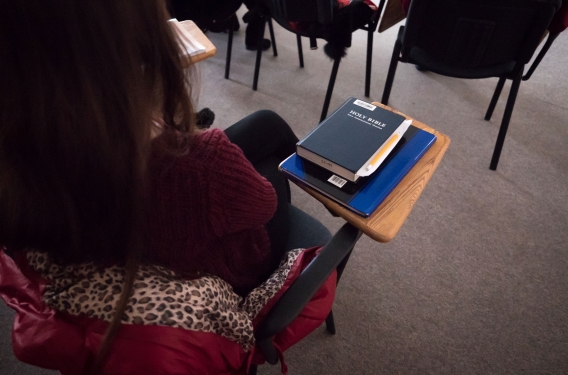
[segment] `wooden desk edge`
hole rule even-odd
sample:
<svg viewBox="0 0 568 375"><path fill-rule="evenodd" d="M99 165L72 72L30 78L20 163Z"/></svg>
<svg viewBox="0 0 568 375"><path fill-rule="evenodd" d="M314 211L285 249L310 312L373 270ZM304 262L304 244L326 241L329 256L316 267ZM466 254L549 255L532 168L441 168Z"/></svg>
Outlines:
<svg viewBox="0 0 568 375"><path fill-rule="evenodd" d="M436 135L436 141L405 177L371 216L364 218L350 211L328 198L306 186L301 186L306 192L321 202L332 211L373 239L379 242L385 243L392 240L410 213L414 205L432 176L449 146L451 140L446 135L412 118L414 127L415 126ZM400 112L379 103L372 104L391 110L408 118L410 117Z"/></svg>
<svg viewBox="0 0 568 375"><path fill-rule="evenodd" d="M428 162L432 164L429 167L431 171L424 176L423 186L417 191L414 199L410 201L406 209L400 213L399 218L401 222L398 227L392 227L383 234L373 231L365 234L377 241L385 243L389 242L393 239L404 222L410 213L414 205L420 196L436 170L451 142L448 136L441 133L436 132L437 139L435 143L431 148L435 151L434 147L439 148L435 155L435 158ZM381 205L370 218L372 218L375 214L381 210ZM426 153L422 159L427 159L429 155ZM394 194L391 194L384 203L388 201ZM404 178L401 182L401 185L404 181Z"/></svg>
<svg viewBox="0 0 568 375"><path fill-rule="evenodd" d="M207 37L197 26L193 21L190 20L180 21L180 25L181 25L196 38L197 41L205 47L206 51L200 54L185 59L189 60L184 65L186 67L206 59L215 55L217 51L216 47L212 43Z"/></svg>

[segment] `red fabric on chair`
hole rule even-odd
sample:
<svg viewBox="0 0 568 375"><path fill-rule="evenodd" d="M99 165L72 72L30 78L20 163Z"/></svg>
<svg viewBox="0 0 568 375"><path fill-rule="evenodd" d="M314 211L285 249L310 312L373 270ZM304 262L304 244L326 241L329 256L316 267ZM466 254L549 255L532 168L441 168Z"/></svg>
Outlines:
<svg viewBox="0 0 568 375"><path fill-rule="evenodd" d="M559 10L555 14L552 19L548 29L551 34L556 34L564 31L568 26L568 0L564 0Z"/></svg>
<svg viewBox="0 0 568 375"><path fill-rule="evenodd" d="M286 329L275 336L274 341L283 352L288 349L321 325L331 311L335 295L337 280L337 274L335 270L324 284L312 298L310 302L299 315ZM312 248L306 250L296 262L279 294L274 297L267 306L266 305L253 322L253 324L260 322L265 315L291 285L303 270L317 254L321 248Z"/></svg>
<svg viewBox="0 0 568 375"><path fill-rule="evenodd" d="M87 358L83 349L84 333L83 329L68 322L44 303L42 297L44 288L40 278L35 275L22 263L22 270L17 266L13 259L0 250L0 297L4 299L7 305L16 311L16 315L12 332L12 343L15 356L21 361L45 368L58 369L63 373L74 373L83 366Z"/></svg>
<svg viewBox="0 0 568 375"><path fill-rule="evenodd" d="M335 270L312 298L310 302L293 322L281 332L276 335L273 340L277 348L283 352L301 340L323 323L331 311L335 295L337 280L337 272ZM297 278L319 252L322 247L314 247L305 250L298 258L290 271L282 288L259 313L253 321L253 325L257 326L270 310ZM264 356L260 350L256 350L253 362L255 364L260 364L264 363Z"/></svg>

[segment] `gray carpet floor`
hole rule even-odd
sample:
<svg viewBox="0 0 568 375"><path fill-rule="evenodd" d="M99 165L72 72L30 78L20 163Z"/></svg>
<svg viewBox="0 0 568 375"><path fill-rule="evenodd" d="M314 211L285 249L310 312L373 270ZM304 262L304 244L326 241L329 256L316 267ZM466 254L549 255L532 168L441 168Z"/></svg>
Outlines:
<svg viewBox="0 0 568 375"><path fill-rule="evenodd" d="M399 65L389 105L447 134L453 143L394 241L383 245L363 236L356 247L340 283L334 308L338 333L331 337L322 326L285 354L291 374L568 374L568 64L568 35L560 35L530 81L522 82L498 170L491 172L488 168L509 88L508 82L490 123L482 120L498 79L461 80L420 72L410 65ZM279 57L273 57L270 51L264 53L258 91L251 91L255 54L244 49L244 27L235 35L230 81L223 79L227 34L208 34L218 49L217 55L197 65L200 79L198 108L209 107L216 113L215 127L225 128L255 110L272 109L281 115L301 138L317 125L332 64L321 48L311 52L304 40L305 69L299 69L295 36L275 25ZM363 97L366 33L357 31L347 57L341 63L330 109L334 109L350 96ZM398 26L375 36L371 100L380 100ZM0 309L0 374L44 374L53 373L16 362L10 348L11 313L2 305ZM293 188L293 203L323 222L333 232L341 226L343 220L331 217L319 203L298 188ZM258 374L278 374L279 366L260 366Z"/></svg>

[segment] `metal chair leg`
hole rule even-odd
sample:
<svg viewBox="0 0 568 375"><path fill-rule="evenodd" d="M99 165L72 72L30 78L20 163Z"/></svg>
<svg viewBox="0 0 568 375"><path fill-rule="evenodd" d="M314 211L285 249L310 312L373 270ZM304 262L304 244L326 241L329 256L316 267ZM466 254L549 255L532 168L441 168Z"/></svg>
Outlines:
<svg viewBox="0 0 568 375"><path fill-rule="evenodd" d="M366 66L365 87L365 97L370 97L370 82L371 76L372 60L373 42L373 38L374 28L369 25L368 27L367 50Z"/></svg>
<svg viewBox="0 0 568 375"><path fill-rule="evenodd" d="M505 77L501 77L498 82L497 86L494 93L487 111L484 120L489 121L490 120L493 112L497 103L505 83L506 79Z"/></svg>
<svg viewBox="0 0 568 375"><path fill-rule="evenodd" d="M272 21L272 18L268 16L268 20L267 20L269 28L270 37L273 51L273 55L274 57L278 56L278 55L274 33Z"/></svg>
<svg viewBox="0 0 568 375"><path fill-rule="evenodd" d="M349 252L337 267L337 279L336 283L338 284L344 270L349 259L355 244L363 234L359 230L357 236ZM336 331L333 313L333 310L331 310L325 321L327 330L330 334L335 335Z"/></svg>
<svg viewBox="0 0 568 375"><path fill-rule="evenodd" d="M510 121L515 103L517 94L519 89L522 78L522 69L518 75L513 81L510 91L506 106L505 111L495 146L492 158L490 165L490 170L496 170L499 160Z"/></svg>
<svg viewBox="0 0 568 375"><path fill-rule="evenodd" d="M383 104L387 106L394 79L402 45L401 37L404 30L402 26L399 31L399 35L396 41L394 46L388 73L385 85L381 102Z"/></svg>
<svg viewBox="0 0 568 375"><path fill-rule="evenodd" d="M231 56L232 51L233 33L234 33L233 28L233 24L231 24L229 28L229 34L227 51L226 60L225 75L225 79L229 79L230 70ZM233 21L234 23L234 18Z"/></svg>
<svg viewBox="0 0 568 375"><path fill-rule="evenodd" d="M301 68L304 68L303 52L302 45L301 36L298 34L296 34L297 43L299 59L299 64Z"/></svg>
<svg viewBox="0 0 568 375"><path fill-rule="evenodd" d="M327 330L330 334L335 335L336 333L335 322L334 324L333 310L331 310L325 321Z"/></svg>
<svg viewBox="0 0 568 375"><path fill-rule="evenodd" d="M324 104L320 118L320 122L324 120L326 118L334 86L341 58L335 58L332 70L324 103Z"/></svg>
<svg viewBox="0 0 568 375"><path fill-rule="evenodd" d="M255 91L257 90L258 81L259 75L260 65L263 49L262 51L262 46L264 38L264 32L266 19L263 15L262 23L263 22L262 28L259 28L263 31L259 33L259 37L257 49L257 53L255 67L253 83L252 89Z"/></svg>

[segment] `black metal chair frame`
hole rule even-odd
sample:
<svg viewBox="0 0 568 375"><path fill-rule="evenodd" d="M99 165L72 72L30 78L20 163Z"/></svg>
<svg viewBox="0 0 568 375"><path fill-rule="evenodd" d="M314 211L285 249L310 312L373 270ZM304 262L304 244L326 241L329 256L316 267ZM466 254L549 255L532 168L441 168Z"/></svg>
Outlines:
<svg viewBox="0 0 568 375"><path fill-rule="evenodd" d="M541 50L525 75L515 78L511 87L505 110L503 121L499 132L490 166L490 169L496 170L500 155L504 142L517 93L520 86L520 82L530 79L535 70L559 33L554 34L550 34ZM500 77L496 88L485 116L484 120L489 121L492 115L506 81L506 77Z"/></svg>
<svg viewBox="0 0 568 375"><path fill-rule="evenodd" d="M490 119L503 87L506 80L511 78L512 84L498 135L490 164L490 170L496 170L510 121L521 80L527 80L530 76L552 43L556 36L551 35L527 74L523 77L524 67L538 46L540 40L555 10L553 1L548 2L542 1L540 2L550 5L550 9L540 11L538 22L534 23L533 31L525 39L519 58L496 66L476 68L465 68L446 65L431 58L413 45L421 26L414 26L412 17L413 11L418 14L428 2L421 0L414 0L411 4L406 26L401 26L393 51L381 103L387 106L397 66L399 61L418 65L422 69L447 76L472 79L480 78L499 77L498 83L486 114L485 121ZM556 10L559 6L559 1L557 1Z"/></svg>
<svg viewBox="0 0 568 375"><path fill-rule="evenodd" d="M382 12L384 6L385 0L381 0L379 7L370 21L361 29L367 31L367 50L366 59L365 82L365 95L367 98L370 94L370 86L372 63L373 35L377 27L379 18ZM320 118L321 121L326 118L341 58L335 58L332 69ZM296 34L300 67L304 68L303 50L301 38L303 36L308 37L310 41L310 49L317 49L316 37L305 35L298 31L293 31L287 28L290 31ZM257 51L252 89L256 91L258 86L258 82L262 52L260 47ZM264 15L265 22L269 22L269 27L272 37L273 33L271 20L272 18L270 14L266 13ZM259 46L264 38L264 34L259 37ZM333 16L328 16L327 22L331 22ZM282 26L286 28L284 24Z"/></svg>
<svg viewBox="0 0 568 375"><path fill-rule="evenodd" d="M337 269L337 283L341 276L356 243L363 233L347 222L338 231L311 262L272 308L260 325L254 331L256 342L264 354L267 362L273 365L278 363L278 353L272 341L273 337L287 327L301 312L314 295L333 272ZM331 334L336 334L336 329L332 311L326 319L326 329ZM248 375L256 375L258 366L252 365Z"/></svg>
<svg viewBox="0 0 568 375"><path fill-rule="evenodd" d="M229 79L230 71L230 67L232 50L233 34L234 34L233 27L229 27L229 32L226 58L225 75L225 79ZM274 34L273 26L271 18L268 18L267 21L269 28L271 44L272 46L273 56L276 57L278 56L277 48L275 39ZM235 12L232 16L233 22L237 21L237 16ZM264 38L264 34L261 39L261 43Z"/></svg>

